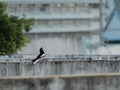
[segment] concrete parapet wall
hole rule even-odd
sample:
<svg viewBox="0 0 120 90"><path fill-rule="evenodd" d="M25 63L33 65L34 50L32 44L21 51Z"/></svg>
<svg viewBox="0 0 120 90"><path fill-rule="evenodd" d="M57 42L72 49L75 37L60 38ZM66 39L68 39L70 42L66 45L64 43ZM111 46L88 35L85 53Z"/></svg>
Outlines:
<svg viewBox="0 0 120 90"><path fill-rule="evenodd" d="M102 74L100 75L77 75L61 76L54 76L48 77L50 76L44 77L21 77L23 78L19 77L5 78L0 78L0 90L120 90L120 74Z"/></svg>
<svg viewBox="0 0 120 90"><path fill-rule="evenodd" d="M55 59L44 58L43 60L38 62L37 64L33 65L32 65L30 60L16 60L18 61L10 60L6 60L8 61L2 60L0 62L0 76L9 76L7 77L12 76L34 76L32 75L36 76L41 75L39 76L56 75L70 75L85 74L89 74L106 73L116 73L120 72L120 60L80 60L79 58L75 59L75 58L68 59L64 58L66 59L54 58Z"/></svg>

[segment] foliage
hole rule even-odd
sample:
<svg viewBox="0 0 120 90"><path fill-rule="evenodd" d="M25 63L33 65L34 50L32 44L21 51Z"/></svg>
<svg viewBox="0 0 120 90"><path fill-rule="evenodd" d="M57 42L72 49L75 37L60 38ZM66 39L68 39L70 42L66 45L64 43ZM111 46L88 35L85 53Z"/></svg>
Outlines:
<svg viewBox="0 0 120 90"><path fill-rule="evenodd" d="M18 52L16 51L22 48L20 47L23 47L28 41L27 37L26 39L23 32L25 31L28 32L31 30L33 25L34 19L30 18L32 19L26 19L24 15L22 18L18 18L17 16L9 15L6 13L6 7L5 3L1 2L0 3L0 54L4 55L5 54L10 54Z"/></svg>

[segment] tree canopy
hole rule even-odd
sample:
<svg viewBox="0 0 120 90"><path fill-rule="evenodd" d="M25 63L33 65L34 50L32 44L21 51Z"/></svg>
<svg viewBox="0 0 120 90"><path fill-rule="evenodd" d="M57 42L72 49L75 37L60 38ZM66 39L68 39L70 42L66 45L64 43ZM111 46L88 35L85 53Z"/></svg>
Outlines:
<svg viewBox="0 0 120 90"><path fill-rule="evenodd" d="M16 16L10 15L6 13L6 4L2 2L0 2L0 54L4 55L5 54L11 54L15 53L28 42L28 40L24 35L23 31L29 32L32 28L34 21L34 19L32 18L28 19L24 17L26 16L24 16L21 18L20 18Z"/></svg>

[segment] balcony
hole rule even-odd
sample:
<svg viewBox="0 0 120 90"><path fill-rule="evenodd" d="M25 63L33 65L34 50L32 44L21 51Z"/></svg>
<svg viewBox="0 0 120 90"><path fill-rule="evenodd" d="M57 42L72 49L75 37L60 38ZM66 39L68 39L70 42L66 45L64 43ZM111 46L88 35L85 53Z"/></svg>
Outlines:
<svg viewBox="0 0 120 90"><path fill-rule="evenodd" d="M62 33L76 32L91 32L99 30L99 23L93 23L89 25L73 26L52 26L54 27L50 26L43 26L39 27L41 26L37 27L35 27L28 33L59 33L64 32Z"/></svg>
<svg viewBox="0 0 120 90"><path fill-rule="evenodd" d="M28 4L33 3L38 3L36 4L41 3L99 3L99 0L0 0L8 3L30 3Z"/></svg>
<svg viewBox="0 0 120 90"><path fill-rule="evenodd" d="M41 19L41 20L46 19L90 19L99 18L99 11L97 10L93 10L90 12L83 12L79 13L75 12L67 13L68 12L64 13L54 13L56 12L50 13L43 13L41 12L39 13L30 12L26 13L28 12L25 13L26 17L26 18L30 18ZM20 12L13 12L15 13L7 12L11 15L13 15L17 16L22 17L23 12L22 14L22 12L18 13Z"/></svg>

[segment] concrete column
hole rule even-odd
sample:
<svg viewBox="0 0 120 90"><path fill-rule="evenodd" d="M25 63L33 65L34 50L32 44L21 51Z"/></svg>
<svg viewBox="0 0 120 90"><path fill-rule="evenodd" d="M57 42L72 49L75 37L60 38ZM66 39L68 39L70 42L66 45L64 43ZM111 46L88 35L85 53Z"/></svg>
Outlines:
<svg viewBox="0 0 120 90"><path fill-rule="evenodd" d="M86 38L85 36L82 36L82 43L81 41L82 45L82 53L85 54L86 54L87 47Z"/></svg>

